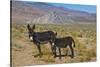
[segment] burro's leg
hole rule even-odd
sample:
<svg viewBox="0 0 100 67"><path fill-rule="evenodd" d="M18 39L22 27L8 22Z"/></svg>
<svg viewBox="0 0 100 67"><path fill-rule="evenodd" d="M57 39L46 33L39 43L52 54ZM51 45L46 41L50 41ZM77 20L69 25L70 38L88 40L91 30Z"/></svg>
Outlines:
<svg viewBox="0 0 100 67"><path fill-rule="evenodd" d="M61 59L61 49L59 47L59 59Z"/></svg>
<svg viewBox="0 0 100 67"><path fill-rule="evenodd" d="M71 58L74 58L74 51L72 45L70 45L71 54Z"/></svg>
<svg viewBox="0 0 100 67"><path fill-rule="evenodd" d="M39 55L41 58L42 54L40 44L37 44L37 47L39 51Z"/></svg>

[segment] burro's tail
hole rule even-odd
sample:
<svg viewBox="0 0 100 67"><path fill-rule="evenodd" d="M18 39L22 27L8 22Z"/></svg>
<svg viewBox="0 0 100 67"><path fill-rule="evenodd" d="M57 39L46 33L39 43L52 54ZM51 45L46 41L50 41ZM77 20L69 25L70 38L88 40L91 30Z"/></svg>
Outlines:
<svg viewBox="0 0 100 67"><path fill-rule="evenodd" d="M73 45L75 48L75 42L73 38L72 39Z"/></svg>

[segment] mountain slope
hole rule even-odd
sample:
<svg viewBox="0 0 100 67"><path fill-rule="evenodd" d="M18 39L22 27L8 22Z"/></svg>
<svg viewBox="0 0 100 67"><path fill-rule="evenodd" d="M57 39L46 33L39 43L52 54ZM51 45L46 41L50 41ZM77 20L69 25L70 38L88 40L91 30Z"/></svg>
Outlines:
<svg viewBox="0 0 100 67"><path fill-rule="evenodd" d="M80 11L69 9L61 7L54 6L47 3L38 2L34 2L20 1L12 1L12 8L11 6L12 11L12 15L11 19L12 17L12 22L19 23L28 23L26 22L33 23L69 23L84 22L89 22L93 23L91 22L96 22L96 14L92 14Z"/></svg>

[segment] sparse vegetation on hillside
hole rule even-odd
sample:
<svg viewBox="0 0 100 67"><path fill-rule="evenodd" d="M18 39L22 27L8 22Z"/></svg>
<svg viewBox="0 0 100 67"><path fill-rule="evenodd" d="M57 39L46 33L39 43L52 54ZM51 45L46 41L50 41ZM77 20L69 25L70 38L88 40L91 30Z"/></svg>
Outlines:
<svg viewBox="0 0 100 67"><path fill-rule="evenodd" d="M12 66L17 66L30 65L43 64L47 64L64 63L70 63L83 62L87 62L96 61L96 26L95 24L91 24L85 25L87 24L70 25L64 24L66 25L59 25L47 24L49 25L45 24L36 24L36 28L35 31L40 31L38 32L49 30L51 30L58 33L57 36L58 37L72 36L74 38L76 46L74 49L75 51L75 57L73 59L68 56L63 57L61 60L58 58L54 58L51 52L50 46L48 44L50 43L43 45L41 45L42 53L43 51L43 56L41 58L37 57L34 56L37 54L38 54L38 50L34 43L30 42L29 38L28 37L27 29L26 25L22 24L24 25L13 24L11 29L12 31L12 47L11 45L12 51ZM66 49L62 49L62 53L65 54L66 50ZM70 53L69 49L67 49L67 54L69 55Z"/></svg>

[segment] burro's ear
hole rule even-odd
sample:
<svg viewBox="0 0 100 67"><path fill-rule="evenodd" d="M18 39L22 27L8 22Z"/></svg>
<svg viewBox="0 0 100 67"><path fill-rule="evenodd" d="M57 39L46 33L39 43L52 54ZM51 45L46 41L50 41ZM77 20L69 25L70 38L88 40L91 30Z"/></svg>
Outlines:
<svg viewBox="0 0 100 67"><path fill-rule="evenodd" d="M32 28L33 29L35 29L35 23Z"/></svg>
<svg viewBox="0 0 100 67"><path fill-rule="evenodd" d="M57 37L57 32L55 34Z"/></svg>
<svg viewBox="0 0 100 67"><path fill-rule="evenodd" d="M30 31L31 28L29 24L27 24L27 27Z"/></svg>

